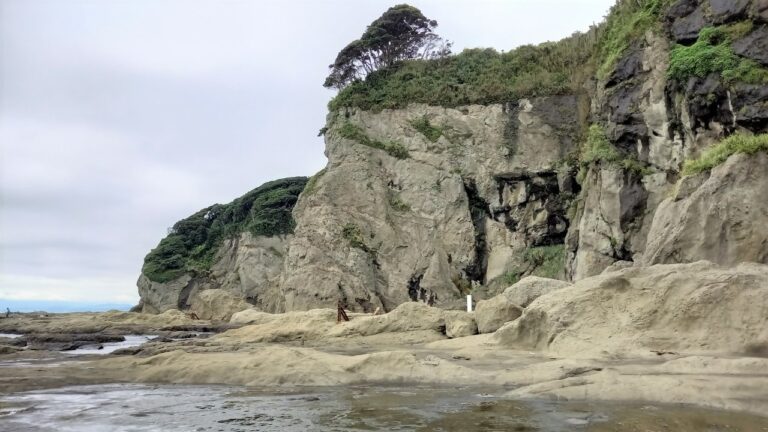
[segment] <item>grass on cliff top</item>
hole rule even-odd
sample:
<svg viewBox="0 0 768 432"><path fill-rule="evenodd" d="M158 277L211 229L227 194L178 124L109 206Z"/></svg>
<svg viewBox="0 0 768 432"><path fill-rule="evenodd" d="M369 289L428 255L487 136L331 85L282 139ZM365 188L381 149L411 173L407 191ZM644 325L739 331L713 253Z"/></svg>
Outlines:
<svg viewBox="0 0 768 432"><path fill-rule="evenodd" d="M683 175L694 175L711 169L723 163L731 156L738 153L742 153L750 155L762 151L768 151L768 134L764 134L752 136L741 134L734 134L706 150L698 159L686 161L683 168Z"/></svg>
<svg viewBox="0 0 768 432"><path fill-rule="evenodd" d="M189 271L205 271L210 269L216 252L222 241L244 232L250 232L254 235L269 236L292 233L295 225L291 212L307 181L306 177L294 177L269 182L262 185L228 204L217 204L199 211L189 217L175 223L165 238L145 257L142 273L151 280L157 282L167 282L176 278Z"/></svg>
<svg viewBox="0 0 768 432"><path fill-rule="evenodd" d="M701 30L697 41L691 46L678 45L671 50L668 76L679 83L686 83L690 77L698 77L703 78L713 73L721 74L726 82L741 82L753 84L763 84L768 83L768 70L752 60L740 57L733 51L731 44L733 39L742 36L751 29L751 23L739 23L731 26L709 27Z"/></svg>
<svg viewBox="0 0 768 432"><path fill-rule="evenodd" d="M331 112L347 106L376 111L404 107L411 103L423 103L435 106L454 107L462 105L501 103L524 97L561 94L575 91L581 78L589 74L589 67L596 36L595 30L587 33L577 33L558 42L549 42L538 45L527 45L508 52L498 52L493 49L469 49L455 55L433 60L411 60L398 63L389 68L373 72L364 80L353 83L340 91L336 97L329 102Z"/></svg>
<svg viewBox="0 0 768 432"><path fill-rule="evenodd" d="M603 24L597 46L597 74L600 79L607 78L613 71L617 62L631 45L633 40L641 39L648 30L655 29L660 30L660 24L663 13L673 0L619 0L611 9Z"/></svg>
<svg viewBox="0 0 768 432"><path fill-rule="evenodd" d="M557 42L548 42L537 45L525 45L507 52L499 52L493 49L468 49L458 54L439 59L425 60L408 60L369 74L365 80L355 82L343 89L329 103L329 111L336 111L347 106L376 111L401 108L411 103L422 103L435 106L452 107L474 104L504 103L522 98L564 94L579 91L581 85L597 71L599 78L605 78L612 72L617 62L635 40L640 39L648 29L659 28L665 10L673 0L619 0L611 9L603 22L583 33L578 32Z"/></svg>

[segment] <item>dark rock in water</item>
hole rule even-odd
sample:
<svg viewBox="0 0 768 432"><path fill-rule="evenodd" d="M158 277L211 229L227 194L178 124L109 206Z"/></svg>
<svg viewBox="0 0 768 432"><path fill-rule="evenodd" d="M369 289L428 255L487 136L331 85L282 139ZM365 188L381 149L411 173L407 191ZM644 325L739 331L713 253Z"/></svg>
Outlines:
<svg viewBox="0 0 768 432"><path fill-rule="evenodd" d="M0 344L8 346L23 347L27 345L27 340L25 336L21 336L23 337L9 338L0 338Z"/></svg>
<svg viewBox="0 0 768 432"><path fill-rule="evenodd" d="M75 349L87 345L101 344L111 342L121 342L125 341L124 336L98 333L90 334L74 334L48 333L46 334L36 334L26 336L28 349L37 350L66 351Z"/></svg>
<svg viewBox="0 0 768 432"><path fill-rule="evenodd" d="M139 354L142 350L142 348L140 347L131 347L127 348L122 348L114 351L108 354L115 356L126 355L135 355Z"/></svg>
<svg viewBox="0 0 768 432"><path fill-rule="evenodd" d="M732 44L733 49L738 55L749 58L758 62L765 66L768 66L768 25L763 25L753 31L743 38L738 40Z"/></svg>
<svg viewBox="0 0 768 432"><path fill-rule="evenodd" d="M21 348L14 346L2 344L0 344L0 354L11 354L17 352L21 350Z"/></svg>
<svg viewBox="0 0 768 432"><path fill-rule="evenodd" d="M193 324L177 325L164 327L160 330L167 332L202 332L219 333L228 330L241 327L242 325L225 323L223 324Z"/></svg>

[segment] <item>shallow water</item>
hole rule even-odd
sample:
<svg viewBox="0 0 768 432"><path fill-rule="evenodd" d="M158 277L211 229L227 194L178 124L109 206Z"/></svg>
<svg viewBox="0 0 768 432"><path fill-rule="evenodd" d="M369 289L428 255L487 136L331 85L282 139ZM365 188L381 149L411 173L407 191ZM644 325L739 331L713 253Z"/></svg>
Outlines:
<svg viewBox="0 0 768 432"><path fill-rule="evenodd" d="M124 335L125 340L121 342L113 342L89 345L85 345L73 350L63 351L67 354L76 355L90 355L94 354L99 355L104 355L109 354L119 349L137 347L157 337L153 335Z"/></svg>
<svg viewBox="0 0 768 432"><path fill-rule="evenodd" d="M4 338L13 339L18 338L24 335L19 334L11 333L10 333L0 333L0 338Z"/></svg>
<svg viewBox="0 0 768 432"><path fill-rule="evenodd" d="M616 404L565 404L553 402L528 402L504 400L499 397L503 390L486 391L474 388L422 387L343 387L274 391L221 386L125 385L107 385L85 386L21 393L0 398L0 430L9 432L72 431L114 431L121 432L168 431L362 431L371 430L394 431L658 431L691 431L768 432L768 419L750 415L682 407Z"/></svg>

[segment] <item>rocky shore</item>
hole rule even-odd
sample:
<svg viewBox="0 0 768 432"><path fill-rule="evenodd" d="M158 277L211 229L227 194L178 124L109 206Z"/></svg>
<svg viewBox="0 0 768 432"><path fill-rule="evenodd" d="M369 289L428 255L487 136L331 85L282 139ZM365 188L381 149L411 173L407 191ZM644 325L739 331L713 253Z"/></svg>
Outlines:
<svg viewBox="0 0 768 432"><path fill-rule="evenodd" d="M0 393L75 384L117 382L233 385L279 387L375 384L420 384L494 387L503 390L511 400L550 398L573 401L615 401L686 404L764 415L768 409L768 266L746 263L729 269L705 262L613 270L572 284L541 278L527 278L506 289L503 294L479 303L474 313L435 308L419 302L408 302L383 315L351 313L349 322L336 323L336 310L326 309L275 314L248 309L233 314L229 323L194 320L178 310L157 315L134 313L72 314L43 317L29 316L0 320L0 333L22 332L25 336L1 342L15 348L0 357ZM51 341L47 348L53 351L62 338L41 335L90 334L91 340L132 333L164 336L108 356L70 356L63 360L60 353L39 350L38 341Z"/></svg>

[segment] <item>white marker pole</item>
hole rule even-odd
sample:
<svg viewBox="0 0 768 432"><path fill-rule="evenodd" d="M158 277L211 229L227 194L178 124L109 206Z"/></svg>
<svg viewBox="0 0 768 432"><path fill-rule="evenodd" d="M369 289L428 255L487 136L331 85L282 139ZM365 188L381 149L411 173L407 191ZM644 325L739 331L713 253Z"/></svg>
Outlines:
<svg viewBox="0 0 768 432"><path fill-rule="evenodd" d="M472 297L471 295L467 295L467 312L472 312Z"/></svg>

